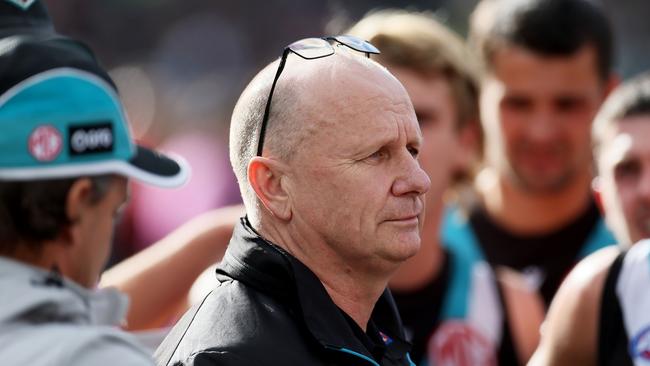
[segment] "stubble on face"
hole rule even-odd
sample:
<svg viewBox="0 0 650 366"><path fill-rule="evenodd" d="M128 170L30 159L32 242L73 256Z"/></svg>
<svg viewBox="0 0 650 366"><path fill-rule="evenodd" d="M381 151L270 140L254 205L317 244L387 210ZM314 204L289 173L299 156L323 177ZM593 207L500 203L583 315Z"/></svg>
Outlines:
<svg viewBox="0 0 650 366"><path fill-rule="evenodd" d="M569 56L544 56L512 45L496 52L493 59L493 70L484 78L481 96L481 109L486 135L486 153L491 165L495 166L513 185L526 192L547 194L562 191L581 177L591 175L591 157L590 132L591 120L604 96L602 83L597 72L594 49L588 45Z"/></svg>

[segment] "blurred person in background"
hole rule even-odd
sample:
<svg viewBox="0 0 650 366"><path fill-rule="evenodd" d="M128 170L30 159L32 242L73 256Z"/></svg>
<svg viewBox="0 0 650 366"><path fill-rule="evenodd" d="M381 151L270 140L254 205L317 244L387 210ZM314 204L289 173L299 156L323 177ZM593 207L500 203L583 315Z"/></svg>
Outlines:
<svg viewBox="0 0 650 366"><path fill-rule="evenodd" d="M480 131L477 101L478 89L475 63L461 39L427 13L412 13L396 10L385 10L369 14L350 29L349 33L368 40L383 51L373 59L384 65L404 86L412 101L423 137L419 162L433 183L426 197L426 212L420 251L401 266L389 284L413 347L412 358L417 365L510 365L525 364L537 345L539 326L543 317L543 305L534 291L529 291L515 273L503 272L496 275L487 263L466 253L459 247L444 247L439 233L444 209L443 196L459 177L470 177L480 151Z"/></svg>
<svg viewBox="0 0 650 366"><path fill-rule="evenodd" d="M485 167L476 180L479 202L467 211L451 209L443 227L444 242L451 247L461 248L496 265L502 265L523 272L531 286L538 288L548 306L562 280L578 260L602 247L615 242L599 212L591 191L592 169L590 138L591 122L601 103L617 81L611 74L612 54L612 36L608 22L602 10L593 2L585 0L482 0L471 16L470 41L479 58L482 68L480 95L480 110L485 139L484 157Z"/></svg>
<svg viewBox="0 0 650 366"><path fill-rule="evenodd" d="M646 73L629 80L612 93L595 119L593 129L594 153L599 176L597 187L607 221L616 236L619 246L602 249L581 261L563 283L551 307L543 329L542 341L530 365L640 365L647 365L650 361L650 255L650 241L639 241L650 237L650 74Z"/></svg>
<svg viewBox="0 0 650 366"><path fill-rule="evenodd" d="M0 357L3 363L15 365L131 365L152 365L150 356L133 337L118 329L129 302L121 293L109 290L93 291L109 255L113 226L128 197L128 177L163 187L179 186L187 180L188 170L184 164L134 144L130 136L125 113L113 82L86 45L56 34L41 2L0 1L0 140L0 288L3 304L0 308Z"/></svg>

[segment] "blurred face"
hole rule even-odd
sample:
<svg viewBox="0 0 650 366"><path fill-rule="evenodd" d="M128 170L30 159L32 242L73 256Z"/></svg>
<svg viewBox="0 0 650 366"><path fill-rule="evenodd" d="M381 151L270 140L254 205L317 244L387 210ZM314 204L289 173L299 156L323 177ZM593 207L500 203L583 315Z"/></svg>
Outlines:
<svg viewBox="0 0 650 366"><path fill-rule="evenodd" d="M86 207L78 222L78 243L76 243L75 251L71 254L76 265L74 274L71 274L72 279L84 286L90 288L95 286L110 254L114 225L117 218L128 198L127 179L116 177L112 181L106 195L98 202L94 203L86 202Z"/></svg>
<svg viewBox="0 0 650 366"><path fill-rule="evenodd" d="M493 70L484 78L481 92L480 105L486 140L486 156L488 164L496 168L502 178L523 190L533 193L547 193L562 190L574 181L576 177L591 173L590 129L592 120L604 97L604 87L598 75L595 50L590 46L585 46L569 57L545 57L515 46L499 49L493 56Z"/></svg>
<svg viewBox="0 0 650 366"><path fill-rule="evenodd" d="M456 127L457 117L456 106L449 83L444 77L425 77L409 69L389 66L389 69L397 79L401 82L408 93L414 107L423 138L419 159L420 164L431 180L431 187L426 196L426 205L427 219L439 220L440 212L443 204L442 199L444 191L449 187L454 171L461 168L463 163L462 157L467 153L462 148Z"/></svg>
<svg viewBox="0 0 650 366"><path fill-rule="evenodd" d="M599 154L597 161L600 174L600 186L602 201L605 211L608 224L615 233L618 241L624 244L631 244L645 238L650 238L650 115L628 117L618 122L615 126L606 131L602 137Z"/></svg>
<svg viewBox="0 0 650 366"><path fill-rule="evenodd" d="M413 108L404 89L392 76L378 69L359 73L349 72L335 86L320 90L312 105L315 110L305 119L316 128L292 161L287 184L291 190L294 224L299 225L301 231L321 240L349 266L382 273L414 255L419 248L424 205L423 196L431 183L417 161L422 144L422 139Z"/></svg>

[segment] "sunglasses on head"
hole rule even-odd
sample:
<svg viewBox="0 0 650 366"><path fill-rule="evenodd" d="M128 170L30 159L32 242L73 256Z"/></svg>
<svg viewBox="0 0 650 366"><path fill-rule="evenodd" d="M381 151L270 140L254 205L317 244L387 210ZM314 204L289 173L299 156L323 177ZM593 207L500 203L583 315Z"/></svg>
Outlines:
<svg viewBox="0 0 650 366"><path fill-rule="evenodd" d="M308 60L321 58L333 55L336 51L332 44L345 46L353 50L363 53L368 57L372 54L379 54L380 52L377 48L368 42L354 36L346 35L332 36L318 38L306 38L292 43L285 48L282 54L278 68L274 78L266 104L258 141L257 156L261 156L262 154L265 132L269 117L271 102L276 84L284 68L289 53L293 53L304 59Z"/></svg>

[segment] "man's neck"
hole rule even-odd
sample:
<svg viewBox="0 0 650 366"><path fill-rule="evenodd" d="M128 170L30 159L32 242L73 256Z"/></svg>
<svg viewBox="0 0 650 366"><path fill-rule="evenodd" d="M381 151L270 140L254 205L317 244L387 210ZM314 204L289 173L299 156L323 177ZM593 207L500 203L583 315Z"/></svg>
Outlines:
<svg viewBox="0 0 650 366"><path fill-rule="evenodd" d="M349 279L336 278L336 276L330 276L330 278L323 278L316 273L334 303L343 311L353 319L362 330L366 331L368 323L376 303L386 288L388 280L386 280L383 285L369 286L365 286L361 285L350 277Z"/></svg>
<svg viewBox="0 0 650 366"><path fill-rule="evenodd" d="M295 232L289 232L283 228L273 225L265 225L264 229L260 231L262 235L287 251L312 271L322 283L334 303L347 314L365 331L376 302L382 294L387 286L389 278L397 267L391 270L374 272L367 270L359 263L349 263L338 255L332 248L317 238L301 236Z"/></svg>
<svg viewBox="0 0 650 366"><path fill-rule="evenodd" d="M49 241L33 247L26 243L19 243L16 248L8 257L20 262L26 263L30 265L48 270L58 263L62 257L61 248L66 247L53 242Z"/></svg>
<svg viewBox="0 0 650 366"><path fill-rule="evenodd" d="M549 193L532 193L525 191L506 179L488 171L485 175L477 180L477 189L481 194L483 203L488 215L495 221L513 233L527 235L533 235L548 232L561 228L577 218L586 210L589 204L591 192L590 184L591 178L589 174L583 174L575 179L563 189Z"/></svg>

